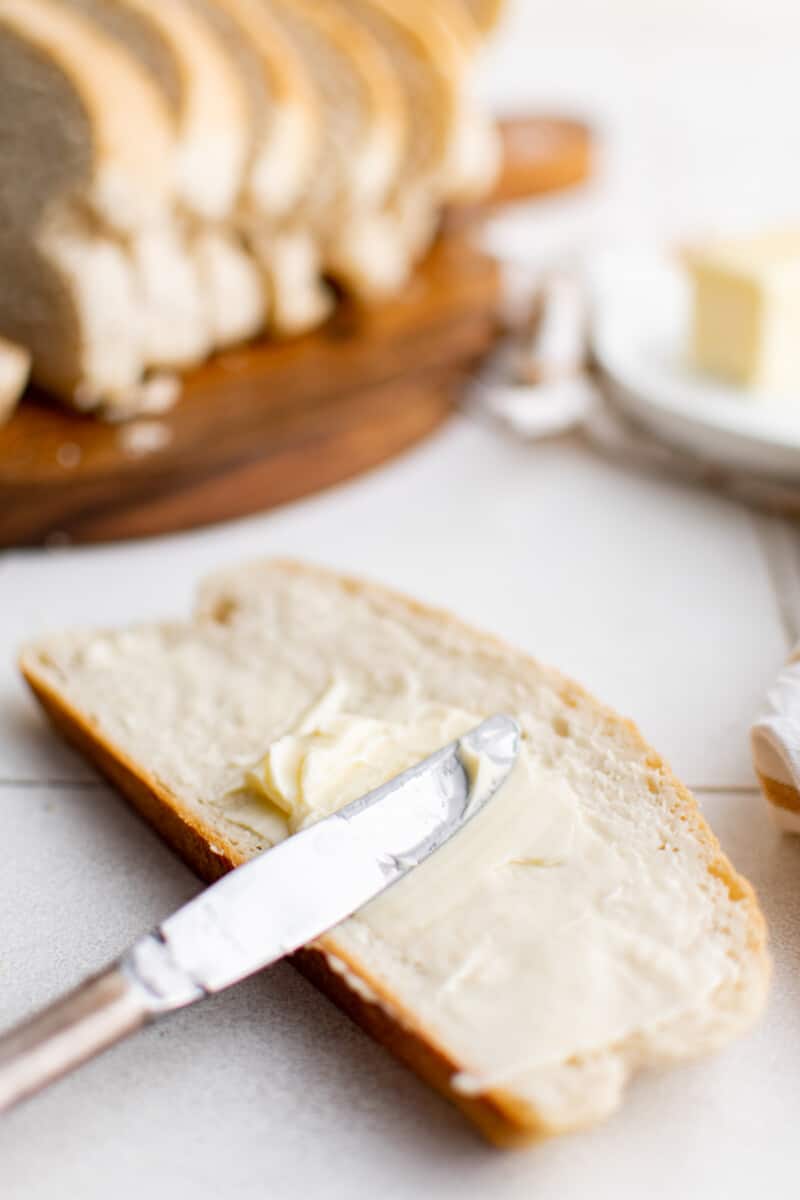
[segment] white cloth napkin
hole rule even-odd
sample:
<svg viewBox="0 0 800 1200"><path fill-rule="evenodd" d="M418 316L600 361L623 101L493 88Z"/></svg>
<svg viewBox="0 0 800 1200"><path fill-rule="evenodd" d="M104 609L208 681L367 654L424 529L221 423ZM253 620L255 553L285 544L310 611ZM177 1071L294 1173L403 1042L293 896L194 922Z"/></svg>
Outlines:
<svg viewBox="0 0 800 1200"><path fill-rule="evenodd" d="M769 692L763 710L751 729L751 742L754 765L767 800L780 827L788 832L800 833L800 644Z"/></svg>

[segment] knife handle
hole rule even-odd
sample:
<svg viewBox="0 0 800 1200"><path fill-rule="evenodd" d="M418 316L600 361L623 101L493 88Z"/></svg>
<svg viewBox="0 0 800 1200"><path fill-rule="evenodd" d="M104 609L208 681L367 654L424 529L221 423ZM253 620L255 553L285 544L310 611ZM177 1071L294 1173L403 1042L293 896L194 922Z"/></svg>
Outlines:
<svg viewBox="0 0 800 1200"><path fill-rule="evenodd" d="M152 1015L144 995L117 964L86 982L33 1017L0 1037L0 1113L5 1112L79 1065L143 1026Z"/></svg>

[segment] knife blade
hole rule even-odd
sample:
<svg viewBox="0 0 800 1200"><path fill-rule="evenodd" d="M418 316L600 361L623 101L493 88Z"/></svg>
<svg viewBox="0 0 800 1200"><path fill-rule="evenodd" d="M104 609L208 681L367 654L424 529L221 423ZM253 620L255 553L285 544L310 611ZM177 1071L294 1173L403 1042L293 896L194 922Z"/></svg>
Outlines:
<svg viewBox="0 0 800 1200"><path fill-rule="evenodd" d="M237 868L141 938L114 964L0 1039L0 1112L6 1111L75 1067L151 1021L226 988L279 960L339 924L434 853L483 809L511 772L519 752L520 732L514 719L498 714L392 780Z"/></svg>

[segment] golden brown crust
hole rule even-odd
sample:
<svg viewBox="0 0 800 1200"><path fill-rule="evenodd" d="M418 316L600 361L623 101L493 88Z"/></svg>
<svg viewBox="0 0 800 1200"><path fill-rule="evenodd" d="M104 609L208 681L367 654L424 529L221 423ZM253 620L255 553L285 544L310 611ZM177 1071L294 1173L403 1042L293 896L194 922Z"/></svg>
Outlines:
<svg viewBox="0 0 800 1200"><path fill-rule="evenodd" d="M508 1092L498 1090L468 1097L453 1088L453 1077L461 1068L449 1058L409 1012L405 1012L361 966L351 961L331 933L294 956L293 964L368 1033L460 1109L490 1142L502 1147L520 1146L562 1132L546 1122L536 1110ZM210 883L245 860L243 855L183 807L177 797L103 738L99 731L68 703L37 668L34 655L24 655L19 663L24 677L55 726L128 798L136 810L202 879ZM599 703L579 685L547 669L565 703L572 707L589 704L602 720L646 759L655 788L674 798L673 808L707 850L709 872L724 883L732 900L745 904L748 916L748 946L766 984L769 972L766 926L751 884L736 872L697 807L693 797L643 739L636 726ZM475 630L441 610L433 609L383 587L283 558L268 565L284 572L332 578L347 590L402 603L408 610L459 628L481 644L508 653L508 648L501 640ZM338 960L366 989L373 1002L331 965ZM544 670L533 658L515 653L517 660L537 671ZM630 1060L632 1071L638 1062L632 1039ZM624 1041L612 1049L625 1058L626 1048Z"/></svg>
<svg viewBox="0 0 800 1200"><path fill-rule="evenodd" d="M778 808L800 816L800 792L793 786L775 780L758 772L759 779L764 793L769 802Z"/></svg>
<svg viewBox="0 0 800 1200"><path fill-rule="evenodd" d="M506 0L461 0L469 10L470 15L482 33L487 34L496 27L506 6Z"/></svg>
<svg viewBox="0 0 800 1200"><path fill-rule="evenodd" d="M141 771L120 751L105 741L93 725L67 703L26 658L19 664L26 681L54 725L64 737L95 765L102 774L123 793L136 810L170 847L205 881L212 882L243 861L230 846L219 846L220 838L184 809L174 795L154 778Z"/></svg>
<svg viewBox="0 0 800 1200"><path fill-rule="evenodd" d="M388 1005L372 1002L348 985L345 976L334 970L329 957L331 938L321 939L320 948L313 946L298 952L292 959L293 965L370 1036L445 1098L458 1107L489 1141L500 1147L521 1146L549 1133L543 1126L540 1131L525 1123L515 1120L513 1104L501 1103L496 1095L467 1097L454 1090L450 1083L459 1068L433 1044L405 1025ZM334 958L342 958L337 949Z"/></svg>

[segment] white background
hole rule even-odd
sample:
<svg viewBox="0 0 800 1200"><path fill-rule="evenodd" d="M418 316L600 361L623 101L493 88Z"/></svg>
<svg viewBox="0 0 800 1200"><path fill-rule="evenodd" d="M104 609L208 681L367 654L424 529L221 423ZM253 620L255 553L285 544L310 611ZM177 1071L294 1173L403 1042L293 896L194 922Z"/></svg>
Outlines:
<svg viewBox="0 0 800 1200"><path fill-rule="evenodd" d="M634 719L697 793L733 861L757 884L770 924L777 971L768 1013L757 1031L711 1061L636 1081L622 1114L601 1129L510 1156L487 1149L452 1110L385 1055L287 967L279 968L116 1049L0 1125L0 1187L3 1197L48 1200L107 1197L246 1198L585 1197L796 1195L797 1080L800 1075L800 844L777 837L754 787L747 747L747 725L800 627L800 556L795 528L705 493L604 462L573 438L527 447L461 417L417 451L358 481L276 513L185 536L116 547L0 555L0 822L4 867L0 874L1 1026L78 980L192 893L197 884L136 818L47 732L16 678L12 657L22 639L62 625L127 621L188 611L194 581L210 567L284 551L373 577L445 606L556 663ZM515 256L578 237L650 236L800 213L798 58L800 11L794 1L545 0L518 4L486 60L480 87L500 107L563 109L591 115L603 133L605 148L595 186L579 196L526 208L494 231L494 243Z"/></svg>

